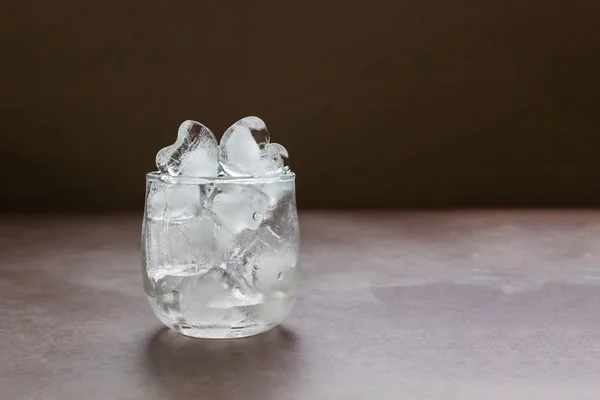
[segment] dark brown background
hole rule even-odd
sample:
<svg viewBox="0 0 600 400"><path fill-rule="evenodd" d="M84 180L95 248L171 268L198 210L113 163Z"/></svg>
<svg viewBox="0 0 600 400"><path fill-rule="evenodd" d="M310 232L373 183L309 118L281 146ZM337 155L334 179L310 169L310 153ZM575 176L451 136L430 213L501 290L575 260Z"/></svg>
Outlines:
<svg viewBox="0 0 600 400"><path fill-rule="evenodd" d="M178 124L185 119L199 119L219 134L240 117L255 114L266 119L274 139L289 148L298 178L298 197L301 207L387 207L600 205L600 28L600 2L577 0L461 0L455 1L409 0L281 2L277 1L179 2L177 6L165 1L104 1L96 2L32 0L6 5L0 14L1 44L1 155L5 172L0 199L2 209L114 209L139 207L142 202L144 173L152 169L156 150L174 141Z"/></svg>

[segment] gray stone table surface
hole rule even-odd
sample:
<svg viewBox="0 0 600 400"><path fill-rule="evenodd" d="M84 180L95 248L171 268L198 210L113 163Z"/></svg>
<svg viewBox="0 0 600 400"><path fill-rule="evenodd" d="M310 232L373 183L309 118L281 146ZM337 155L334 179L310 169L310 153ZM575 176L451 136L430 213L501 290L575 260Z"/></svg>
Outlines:
<svg viewBox="0 0 600 400"><path fill-rule="evenodd" d="M290 318L280 327L256 337L229 341L210 341L182 337L163 328L151 312L140 281L140 214L41 216L0 216L0 399L446 399L600 399L600 211L461 211L449 212L301 212L302 262L305 272L301 296Z"/></svg>

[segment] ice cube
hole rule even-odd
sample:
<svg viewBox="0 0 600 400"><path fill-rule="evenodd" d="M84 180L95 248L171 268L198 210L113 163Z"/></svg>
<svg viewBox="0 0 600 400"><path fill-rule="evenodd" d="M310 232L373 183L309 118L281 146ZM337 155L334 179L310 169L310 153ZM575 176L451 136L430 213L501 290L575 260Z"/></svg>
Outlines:
<svg viewBox="0 0 600 400"><path fill-rule="evenodd" d="M219 169L218 156L218 143L213 133L207 128L199 122L189 120L182 123L179 128L176 142L173 145L166 147L159 151L156 157L156 165L161 172L173 176L213 177L217 175Z"/></svg>
<svg viewBox="0 0 600 400"><path fill-rule="evenodd" d="M294 192L294 181L291 179L286 180L268 181L264 183L257 183L256 185L269 197L270 207L273 207L283 198L295 200L293 192Z"/></svg>
<svg viewBox="0 0 600 400"><path fill-rule="evenodd" d="M296 296L299 270L297 256L299 249L299 233L294 191L289 188L283 188L275 204L268 208L259 227L255 231L257 236L266 246L259 256L259 267L254 277L254 286L268 298L275 298L282 295Z"/></svg>
<svg viewBox="0 0 600 400"><path fill-rule="evenodd" d="M207 269L203 269L188 275L178 288L183 300L183 309L191 305L209 307L225 308L230 307L244 305L248 298L243 294L246 290L247 286L236 281L232 274L219 266L215 266Z"/></svg>
<svg viewBox="0 0 600 400"><path fill-rule="evenodd" d="M216 240L216 232L219 228L212 219L203 217L204 218L193 218L180 223L170 225L170 247L171 257L174 264L184 264L190 266L194 266L198 269L211 267L214 263Z"/></svg>
<svg viewBox="0 0 600 400"><path fill-rule="evenodd" d="M167 269L161 269L153 272L152 279L154 285L157 303L164 315L168 316L172 316L172 313L181 311L180 300L180 286L186 274L185 270Z"/></svg>
<svg viewBox="0 0 600 400"><path fill-rule="evenodd" d="M186 268L172 268L158 271L155 275L155 281L156 301L159 311L178 329L187 324L186 318L193 316L195 311L202 311L207 304L220 296L226 297L230 289L218 272L208 269L198 270ZM207 318L206 311L202 317Z"/></svg>
<svg viewBox="0 0 600 400"><path fill-rule="evenodd" d="M160 182L151 182L149 185L147 199L147 213L149 219L158 220L166 220L173 221L191 218L200 214L200 199L204 197L198 187L194 185L171 185Z"/></svg>
<svg viewBox="0 0 600 400"><path fill-rule="evenodd" d="M268 297L275 297L282 293L290 295L295 295L298 280L296 275L298 274L297 259L296 255L290 247L282 246L276 250L271 247L259 256L261 265L257 270L253 283L255 288Z"/></svg>
<svg viewBox="0 0 600 400"><path fill-rule="evenodd" d="M216 253L217 237L219 228L211 218L201 217L195 217L189 219L172 222L167 220L148 220L145 228L147 232L145 253L149 260L149 270L157 270L167 268L184 268L195 270L211 267L220 260L220 255Z"/></svg>
<svg viewBox="0 0 600 400"><path fill-rule="evenodd" d="M259 117L246 117L232 125L223 135L219 148L219 158L224 171L233 176L262 176L278 174L282 172L284 167L282 158L278 148L269 143L270 136L265 124Z"/></svg>
<svg viewBox="0 0 600 400"><path fill-rule="evenodd" d="M282 279L284 273L290 269L296 267L297 261L297 249L284 242L279 238L267 227L260 227L255 230L245 229L235 236L230 242L224 257L224 263L228 271L235 272L235 276L241 276L248 285L264 293L285 290L289 279Z"/></svg>
<svg viewBox="0 0 600 400"><path fill-rule="evenodd" d="M232 237L227 244L223 257L223 263L228 271L235 271L235 275L241 277L248 286L253 286L257 270L260 266L257 259L257 255L267 250L268 245L259 238L253 230L248 229L244 229Z"/></svg>
<svg viewBox="0 0 600 400"><path fill-rule="evenodd" d="M241 276L252 286L256 285L258 280L265 283L264 287L276 286L279 274L290 268L294 268L296 264L296 254L298 253L299 237L298 225L293 188L293 182L291 186L281 185L263 185L263 189L269 188L273 189L271 195L267 195L255 186L239 184L234 187L245 189L235 193L229 193L227 206L232 209L213 207L216 211L215 219L219 221L219 225L227 226L231 234L219 238L219 251L223 254L222 259L228 270L237 271L237 275ZM252 201L252 195L243 190L250 190L260 201ZM242 203L246 206L246 211L242 212L243 208ZM222 214L225 220L219 219ZM241 212L237 216L234 212ZM251 214L254 218L250 219Z"/></svg>
<svg viewBox="0 0 600 400"><path fill-rule="evenodd" d="M259 226L265 213L269 206L269 196L255 186L247 184L240 184L228 183L220 184L216 183L204 204L204 209L219 225L232 232L237 233L246 228L253 229Z"/></svg>
<svg viewBox="0 0 600 400"><path fill-rule="evenodd" d="M281 185L273 185L274 189L278 187L279 191L270 191L271 206L268 208L263 216L260 226L264 228L268 228L271 233L276 237L288 243L294 243L298 241L299 232L298 231L298 224L294 191L288 187L281 187Z"/></svg>
<svg viewBox="0 0 600 400"><path fill-rule="evenodd" d="M207 270L190 278L182 289L184 295L185 301L184 305L194 305L203 307L207 306L210 302L218 302L220 297L224 297L226 299L231 287L227 282L222 270L214 268L214 269Z"/></svg>

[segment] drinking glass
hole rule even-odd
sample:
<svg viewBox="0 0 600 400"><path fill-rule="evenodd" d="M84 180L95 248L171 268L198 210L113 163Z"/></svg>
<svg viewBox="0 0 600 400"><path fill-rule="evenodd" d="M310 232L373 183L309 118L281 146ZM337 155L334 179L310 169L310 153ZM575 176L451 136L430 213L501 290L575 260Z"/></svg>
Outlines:
<svg viewBox="0 0 600 400"><path fill-rule="evenodd" d="M183 335L204 338L234 338L254 335L268 330L282 322L290 312L296 300L300 278L298 261L299 251L299 232L295 193L295 174L289 173L266 177L222 177L208 178L174 177L153 172L146 175L146 197L142 233L143 271L144 288L154 313L163 324Z"/></svg>

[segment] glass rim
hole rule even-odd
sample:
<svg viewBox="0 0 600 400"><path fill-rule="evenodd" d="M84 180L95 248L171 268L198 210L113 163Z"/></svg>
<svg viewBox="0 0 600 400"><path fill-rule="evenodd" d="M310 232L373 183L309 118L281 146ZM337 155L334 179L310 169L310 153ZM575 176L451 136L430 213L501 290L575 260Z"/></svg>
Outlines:
<svg viewBox="0 0 600 400"><path fill-rule="evenodd" d="M237 177L231 176L207 177L172 176L171 175L163 174L158 171L153 171L146 174L146 181L159 181L166 184L181 185L188 185L214 183L234 183L257 184L292 181L295 179L295 174L290 171L284 174L280 174L260 177L246 176L241 176Z"/></svg>

